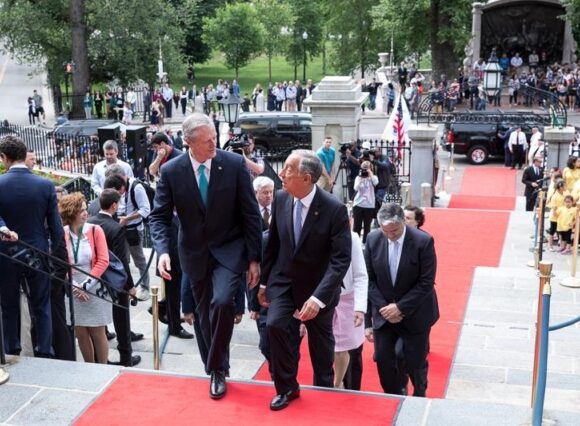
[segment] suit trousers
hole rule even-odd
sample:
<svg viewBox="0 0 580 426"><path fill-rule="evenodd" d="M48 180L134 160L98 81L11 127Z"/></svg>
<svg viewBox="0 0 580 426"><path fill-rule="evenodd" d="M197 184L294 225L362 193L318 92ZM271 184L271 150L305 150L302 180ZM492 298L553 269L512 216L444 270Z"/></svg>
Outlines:
<svg viewBox="0 0 580 426"><path fill-rule="evenodd" d="M237 273L230 270L213 259L209 265L206 277L200 280L190 279L198 318L203 341L207 349L207 358L204 364L207 372L220 371L229 371L229 346L233 332L235 312L234 299L237 290L243 273Z"/></svg>
<svg viewBox="0 0 580 426"><path fill-rule="evenodd" d="M406 367L414 387L414 396L425 396L427 384L427 354L430 328L420 333L412 334L405 327L403 323L393 325L388 323L374 330L375 352L375 358L381 385L385 393L396 394L402 394L403 385L402 380L404 376L399 369L400 360L397 359L396 348L399 337L403 343L403 351Z"/></svg>
<svg viewBox="0 0 580 426"><path fill-rule="evenodd" d="M537 197L538 193L534 191L530 194L526 194L526 211L533 211L536 205Z"/></svg>
<svg viewBox="0 0 580 426"><path fill-rule="evenodd" d="M54 353L52 347L52 318L50 300L50 279L42 273L33 269L15 264L6 258L0 260L0 268L3 278L0 288L0 297L1 301L4 331L4 346L6 354L19 355L21 351L20 332L20 281L26 277L29 290L29 304L31 308L31 316L34 320L35 338L34 354L38 357L52 357ZM39 267L44 271L48 270L47 265L43 264Z"/></svg>
<svg viewBox="0 0 580 426"><path fill-rule="evenodd" d="M126 307L126 310L119 306L113 305L112 309L114 328L117 335L118 349L120 356L120 362L124 364L131 362L132 352L130 323L129 300L128 293L119 293L117 303L122 306Z"/></svg>
<svg viewBox="0 0 580 426"><path fill-rule="evenodd" d="M512 168L516 166L517 163L518 168L522 168L523 162L524 164L525 158L524 147L521 145L514 145L516 144L512 145L513 153L512 164Z"/></svg>
<svg viewBox="0 0 580 426"><path fill-rule="evenodd" d="M65 297L65 284L57 280L51 280L51 293L50 297L53 333L53 339L52 341L56 359L71 361L75 361L75 349L71 332L67 324L66 316Z"/></svg>
<svg viewBox="0 0 580 426"><path fill-rule="evenodd" d="M363 368L362 353L364 344L361 344L359 347L348 351L350 358L349 363L343 382L345 389L352 390L361 390L361 384Z"/></svg>
<svg viewBox="0 0 580 426"><path fill-rule="evenodd" d="M296 378L296 363L289 334L290 323L297 308L293 300L290 288L286 292L272 300L268 312L267 325L270 348L272 372L277 394L283 394L297 389L299 385ZM321 309L318 315L305 323L308 333L308 340L311 360L314 373L313 384L317 386L333 388L334 375L333 367L335 342L332 327L332 322L334 314L334 307L328 307Z"/></svg>
<svg viewBox="0 0 580 426"><path fill-rule="evenodd" d="M178 264L178 255L176 255L171 257L172 261L172 280L165 280L165 298L166 312L169 330L170 333L178 333L181 329L181 316L180 312L181 300L181 288L182 274L179 265L173 265L173 259L175 259Z"/></svg>

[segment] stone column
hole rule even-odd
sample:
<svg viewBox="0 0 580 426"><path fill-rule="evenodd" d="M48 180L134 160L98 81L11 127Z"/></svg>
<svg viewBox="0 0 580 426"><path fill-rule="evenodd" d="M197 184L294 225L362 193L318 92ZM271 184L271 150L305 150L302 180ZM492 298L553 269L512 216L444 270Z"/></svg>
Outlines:
<svg viewBox="0 0 580 426"><path fill-rule="evenodd" d="M563 47L562 64L570 64L575 61L575 57L573 61L572 55L576 56L575 55L576 45L574 38L570 21L566 19L565 24L563 43Z"/></svg>
<svg viewBox="0 0 580 426"><path fill-rule="evenodd" d="M421 199L422 189L422 184L427 183L432 184L433 178L433 145L437 132L437 127L433 126L417 125L412 125L409 130L409 136L412 142L412 149L410 171L410 180L412 188L412 198L414 203L419 203Z"/></svg>
<svg viewBox="0 0 580 426"><path fill-rule="evenodd" d="M304 105L310 108L312 116L312 149L315 151L320 148L326 135L333 136L333 145L337 152L335 163L335 170L339 169L340 160L339 149L340 143L359 139L359 126L362 115L362 105L368 96L367 92L361 92L361 85L350 77L335 76L324 78L313 91L311 96L304 100ZM333 194L342 200L343 194L335 187Z"/></svg>
<svg viewBox="0 0 580 426"><path fill-rule="evenodd" d="M547 168L558 167L562 170L566 165L569 155L569 147L570 143L575 137L575 128L572 126L568 126L561 129L560 128L548 127L544 128L544 139L548 144L548 159Z"/></svg>
<svg viewBox="0 0 580 426"><path fill-rule="evenodd" d="M483 14L482 7L485 5L482 3L473 3L472 8L472 29L471 34L472 38L471 42L473 51L471 59L471 64L473 64L479 60L481 56L481 30L482 12Z"/></svg>

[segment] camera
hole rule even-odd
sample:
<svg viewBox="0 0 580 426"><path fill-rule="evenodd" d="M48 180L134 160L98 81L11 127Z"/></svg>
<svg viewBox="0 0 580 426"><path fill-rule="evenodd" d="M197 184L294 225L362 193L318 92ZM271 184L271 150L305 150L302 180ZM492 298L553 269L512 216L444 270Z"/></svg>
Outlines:
<svg viewBox="0 0 580 426"><path fill-rule="evenodd" d="M361 168L359 172L359 176L365 178L369 177L369 170L365 168Z"/></svg>
<svg viewBox="0 0 580 426"><path fill-rule="evenodd" d="M229 147L233 153L234 152L243 155L243 152L244 148L250 145L249 139L247 135L243 134L243 135L236 136L232 139L231 139L229 143Z"/></svg>

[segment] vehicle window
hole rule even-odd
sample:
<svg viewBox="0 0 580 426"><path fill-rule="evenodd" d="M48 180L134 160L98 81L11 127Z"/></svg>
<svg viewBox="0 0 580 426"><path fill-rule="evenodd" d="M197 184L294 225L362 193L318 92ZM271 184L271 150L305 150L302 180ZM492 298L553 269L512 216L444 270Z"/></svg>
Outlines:
<svg viewBox="0 0 580 426"><path fill-rule="evenodd" d="M299 128L298 130L302 132L307 132L311 130L311 124L312 124L311 120L309 120L303 119L299 121Z"/></svg>
<svg viewBox="0 0 580 426"><path fill-rule="evenodd" d="M278 119L277 127L278 131L283 132L287 132L294 131L295 127L294 126L294 120L290 119L288 120L280 119L279 121Z"/></svg>
<svg viewBox="0 0 580 426"><path fill-rule="evenodd" d="M253 120L245 120L238 125L245 132L251 133L252 132L257 132L264 131L270 127L270 121L264 119L260 120L258 119Z"/></svg>

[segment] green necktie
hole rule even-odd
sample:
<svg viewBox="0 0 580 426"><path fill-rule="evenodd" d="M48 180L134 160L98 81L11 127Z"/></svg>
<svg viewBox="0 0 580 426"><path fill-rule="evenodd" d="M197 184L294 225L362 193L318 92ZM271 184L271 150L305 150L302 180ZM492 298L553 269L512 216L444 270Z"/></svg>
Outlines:
<svg viewBox="0 0 580 426"><path fill-rule="evenodd" d="M199 178L198 182L200 194L204 205L205 206L207 207L208 182L205 172L206 166L202 164L198 167Z"/></svg>

